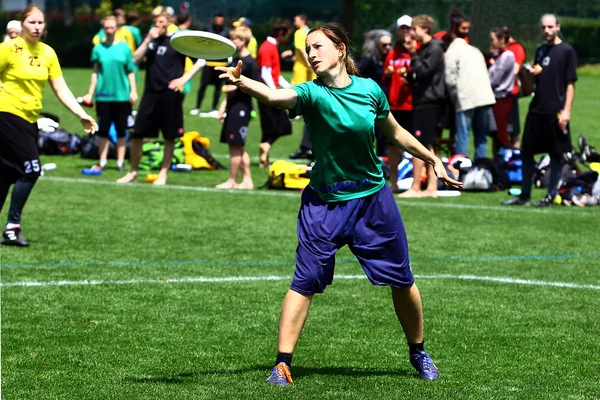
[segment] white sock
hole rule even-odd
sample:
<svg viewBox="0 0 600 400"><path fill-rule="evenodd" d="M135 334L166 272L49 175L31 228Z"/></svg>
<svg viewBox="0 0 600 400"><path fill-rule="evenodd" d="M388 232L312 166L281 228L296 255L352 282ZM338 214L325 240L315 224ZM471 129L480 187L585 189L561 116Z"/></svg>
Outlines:
<svg viewBox="0 0 600 400"><path fill-rule="evenodd" d="M124 164L124 160L118 160L117 163L118 167L122 167Z"/></svg>
<svg viewBox="0 0 600 400"><path fill-rule="evenodd" d="M7 223L5 228L6 230L10 230L16 228L20 228L20 224L8 223Z"/></svg>
<svg viewBox="0 0 600 400"><path fill-rule="evenodd" d="M107 164L107 160L105 159L100 159L99 165L101 166L99 167L105 167Z"/></svg>

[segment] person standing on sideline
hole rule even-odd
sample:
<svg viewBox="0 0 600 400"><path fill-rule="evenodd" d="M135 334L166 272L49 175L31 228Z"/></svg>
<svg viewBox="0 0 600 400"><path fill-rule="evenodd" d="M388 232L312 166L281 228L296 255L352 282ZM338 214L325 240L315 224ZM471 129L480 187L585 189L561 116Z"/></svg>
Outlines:
<svg viewBox="0 0 600 400"><path fill-rule="evenodd" d="M454 147L455 154L460 154L468 156L469 136L472 127L474 135L474 159L485 158L487 154L488 113L491 106L495 104L494 94L490 82L488 71L484 57L480 50L469 44L462 38L456 37L452 41L445 54L445 79L448 91L455 108L456 128Z"/></svg>
<svg viewBox="0 0 600 400"><path fill-rule="evenodd" d="M411 71L407 78L411 85L413 106L413 134L420 143L432 152L441 110L445 97L444 70L444 52L441 41L434 39L431 35L435 20L429 15L418 15L412 19L412 26L414 30L411 34L405 36L404 46L411 56ZM413 159L413 182L410 189L398 195L400 197L437 197L437 182L432 163L426 164L424 160L417 157ZM421 191L421 179L424 168L427 175L427 185L425 191ZM421 43L421 47L417 50L417 43Z"/></svg>
<svg viewBox="0 0 600 400"><path fill-rule="evenodd" d="M523 45L510 36L507 48L514 54L515 60L514 70L515 80L515 84L510 96L512 103L511 112L509 118L508 130L511 140L512 146L516 148L520 148L520 141L519 136L521 133L519 106L519 97L521 90L521 84L519 76L522 65L526 62L526 51Z"/></svg>
<svg viewBox="0 0 600 400"><path fill-rule="evenodd" d="M296 253L296 268L292 284L283 301L279 323L278 354L267 383L284 386L293 382L290 370L293 353L307 317L314 294L323 292L333 279L336 252L346 244L350 247L373 284L391 286L393 304L408 342L410 361L424 380L435 380L439 378L438 370L423 345L423 322L421 298L412 274L404 225L392 193L384 180L380 159L375 155L374 130L376 124L391 142L430 164L443 183L460 188L461 183L448 178L441 161L400 126L390 114L388 102L381 88L373 80L357 77L358 71L351 56L348 36L340 26L332 23L311 30L306 38L308 59L319 78L290 88L277 90L241 75L242 63L238 62L236 68L218 68L229 83L270 106L286 108L304 116L308 124L316 162L311 174L310 183L303 192L298 219L298 245Z"/></svg>
<svg viewBox="0 0 600 400"><path fill-rule="evenodd" d="M536 79L535 95L531 101L526 119L522 141L521 154L523 162L523 176L521 194L509 200L502 202L503 205L530 205L531 188L535 165L534 154L548 153L551 159L550 168L550 177L547 194L541 201L532 204L537 207L547 207L552 206L558 187L565 159L564 155L572 150L570 127L571 111L575 93L575 83L577 79L577 55L572 46L561 40L559 36L560 26L558 19L555 14L544 14L541 19L541 28L545 43L536 50L535 63L532 71Z"/></svg>
<svg viewBox="0 0 600 400"><path fill-rule="evenodd" d="M296 29L294 36L294 57L293 72L291 84L294 85L314 80L316 77L310 66L305 49L306 35L310 29L308 26L308 17L304 14L299 14L294 17L293 25ZM308 132L305 124L303 131L303 135L298 149L289 155L289 159L299 159L303 158L311 160L314 158L312 152L312 146L308 137Z"/></svg>
<svg viewBox="0 0 600 400"><path fill-rule="evenodd" d="M106 40L93 47L91 59L93 66L90 86L87 94L83 98L84 102L91 103L95 94L97 116L99 121L98 144L100 157L98 166L102 169L106 168L109 146L109 131L112 124L114 124L117 138L117 166L120 171L125 171L126 137L127 122L132 106L138 99L136 86L135 71L136 70L131 51L128 45L115 39L115 33L117 29L117 21L115 16L108 16L102 22Z"/></svg>
<svg viewBox="0 0 600 400"><path fill-rule="evenodd" d="M497 53L497 57L490 59L491 66L488 71L490 82L495 98L496 102L492 107L497 129L496 135L493 139L493 155L497 155L501 146L512 147L512 143L510 139L508 129L509 119L513 102L510 95L514 87L514 83L515 77L514 72L515 58L513 53L507 47L510 35L506 29L502 27L494 28L490 33L491 46Z"/></svg>
<svg viewBox="0 0 600 400"><path fill-rule="evenodd" d="M158 130L162 131L165 146L163 161L158 179L152 183L156 185L165 185L167 181L167 174L171 166L174 148L174 140L183 135L183 95L181 91L184 86L195 74L201 68L200 60L195 63L191 70L184 72L186 56L175 51L170 44L170 35L166 32L170 17L166 12L155 17L154 26L134 54L134 62L139 63L146 57L147 71L144 92L140 103L132 137L131 152L131 171L116 181L120 183L128 183L137 181L139 164L142 154L142 144L144 138L158 138Z"/></svg>
<svg viewBox="0 0 600 400"><path fill-rule="evenodd" d="M230 160L230 174L227 181L215 187L223 189L254 189L250 168L250 159L245 147L252 107L252 97L243 92L233 85L227 85L222 89L227 95L219 110L219 120L223 123L220 142L229 144ZM235 44L237 52L232 64L234 67L240 59L243 63L242 75L255 80L260 79L259 68L255 60L251 55L247 47L252 37L252 31L244 25L231 30L231 40ZM237 180L238 171L242 176L242 182L238 185Z"/></svg>
<svg viewBox="0 0 600 400"><path fill-rule="evenodd" d="M250 54L255 60L257 56L258 44L256 38L252 35L249 43L247 47ZM252 23L251 20L245 17L240 17L238 20L233 22L233 27L236 28L241 26L249 29L252 34L251 27Z"/></svg>
<svg viewBox="0 0 600 400"><path fill-rule="evenodd" d="M134 34L130 28L126 26L126 16L125 12L121 9L115 9L113 13L117 20L117 30L115 33L115 39L122 42L126 43L130 48L131 52L134 53L138 47ZM106 40L105 32L102 27L94 37L92 41L94 46Z"/></svg>
<svg viewBox="0 0 600 400"><path fill-rule="evenodd" d="M12 20L7 23L6 32L5 36L4 34L3 42L6 42L17 37L21 35L21 22L17 20Z"/></svg>
<svg viewBox="0 0 600 400"><path fill-rule="evenodd" d="M0 91L0 211L5 203L10 187L14 185L12 193L7 223L3 231L3 245L11 245L25 247L30 245L21 231L21 216L26 202L41 172L37 142L38 130L36 122L41 111L45 85L47 81L61 103L78 118L86 131L93 134L98 128L96 122L82 109L65 82L57 56L53 49L41 41L46 34L44 13L37 6L31 5L22 10L21 19L23 36L4 43L0 43L0 80L2 84Z"/></svg>
<svg viewBox="0 0 600 400"><path fill-rule="evenodd" d="M407 77L411 70L411 56L404 46L405 37L410 34L412 23L412 18L406 14L397 19L396 40L394 48L387 54L384 64L384 74L382 78L382 82L387 89L387 94L391 112L398 123L409 132L413 132L412 125L413 114L412 95L410 86L407 80ZM389 161L390 171L390 187L394 193L398 192L398 166L400 162L400 152L399 148L386 141L384 135L382 140L387 148L386 151Z"/></svg>
<svg viewBox="0 0 600 400"><path fill-rule="evenodd" d="M227 58L222 60L216 60L206 61L206 64L203 69L201 80L196 102L196 108L190 111L191 115L200 115L201 106L207 87L211 84L214 88L211 111L208 114L209 117L218 118L218 109L222 86L222 82L218 79L219 74L214 68L218 66L228 66ZM229 39L230 35L230 28L225 25L225 21L224 14L220 12L214 15L213 22L206 30L208 32L214 33Z"/></svg>
<svg viewBox="0 0 600 400"><path fill-rule="evenodd" d="M270 34L267 38L261 45L258 52L257 60L260 70L261 79L270 89L285 88L289 88L290 85L281 74L280 57L278 46L285 44L289 39L289 24L285 21L280 21L275 23L271 29ZM262 136L259 148L259 166L263 168L268 168L270 164L269 159L269 152L272 145L279 137L286 135L291 134L292 129L287 112L283 109L260 102L259 107Z"/></svg>

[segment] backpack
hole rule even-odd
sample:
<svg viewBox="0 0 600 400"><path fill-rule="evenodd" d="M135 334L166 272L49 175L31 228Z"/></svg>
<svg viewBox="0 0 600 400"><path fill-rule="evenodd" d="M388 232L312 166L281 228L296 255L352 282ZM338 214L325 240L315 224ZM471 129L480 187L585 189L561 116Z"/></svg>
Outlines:
<svg viewBox="0 0 600 400"><path fill-rule="evenodd" d="M226 169L219 161L215 159L208 149L210 145L210 140L201 136L198 132L194 131L186 132L181 139L181 143L183 144L184 154L184 159L185 163L191 165L193 169L199 169L222 170Z"/></svg>
<svg viewBox="0 0 600 400"><path fill-rule="evenodd" d="M98 135L90 135L85 136L81 138L80 153L81 158L85 159L98 160L99 158ZM117 159L117 149L115 143L109 140L109 147L107 157L109 159ZM129 139L126 143L126 158L129 158L131 142Z"/></svg>
<svg viewBox="0 0 600 400"><path fill-rule="evenodd" d="M81 140L77 135L68 132L60 128L58 128L52 132L39 131L38 144L38 149L40 154L49 155L64 155L75 154L79 152L81 147Z"/></svg>
<svg viewBox="0 0 600 400"><path fill-rule="evenodd" d="M521 156L521 150L516 148L501 146L495 160L496 167L500 170L502 174L506 174L508 180L508 184L521 184L522 180L522 166L523 164Z"/></svg>
<svg viewBox="0 0 600 400"><path fill-rule="evenodd" d="M162 165L164 157L164 144L161 142L145 142L142 147L142 156L139 165L139 169L147 171L152 170L160 169ZM179 140L175 141L175 146L171 164L183 164L185 159L183 145Z"/></svg>
<svg viewBox="0 0 600 400"><path fill-rule="evenodd" d="M269 167L268 181L261 187L271 189L303 189L310 183L310 167L283 160L277 160Z"/></svg>
<svg viewBox="0 0 600 400"><path fill-rule="evenodd" d="M470 191L496 191L504 189L510 186L506 172L498 168L495 162L487 158L479 158L474 161L472 167L468 169L463 178L463 190Z"/></svg>
<svg viewBox="0 0 600 400"><path fill-rule="evenodd" d="M534 91L534 78L525 62L520 67L517 75L517 79L519 83L520 90L519 95L522 97L526 97L531 95ZM526 57L526 51L523 45L519 42L515 42L510 45L518 45L522 47Z"/></svg>

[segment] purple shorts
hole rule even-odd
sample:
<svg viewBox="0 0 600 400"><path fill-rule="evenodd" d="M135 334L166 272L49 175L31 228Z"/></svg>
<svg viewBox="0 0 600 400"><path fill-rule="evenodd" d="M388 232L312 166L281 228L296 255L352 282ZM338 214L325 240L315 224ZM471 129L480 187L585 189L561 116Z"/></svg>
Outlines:
<svg viewBox="0 0 600 400"><path fill-rule="evenodd" d="M414 281L409 259L407 239L402 219L393 195L389 187L385 185L380 191L365 197L341 202L324 202L309 186L304 190L298 218L298 245L296 253L296 268L291 289L301 294L308 295L324 292L327 285L331 284L334 277L335 253L346 244L357 258L371 283L375 285L385 285L401 288L410 287Z"/></svg>

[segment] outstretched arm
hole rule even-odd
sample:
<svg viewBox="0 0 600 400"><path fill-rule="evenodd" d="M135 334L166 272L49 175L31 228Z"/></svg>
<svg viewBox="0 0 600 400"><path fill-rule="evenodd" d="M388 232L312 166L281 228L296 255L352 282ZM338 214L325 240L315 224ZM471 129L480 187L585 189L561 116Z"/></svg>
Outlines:
<svg viewBox="0 0 600 400"><path fill-rule="evenodd" d="M215 67L215 70L223 72L218 78L227 79L228 83L236 86L243 91L265 104L287 109L295 109L297 101L297 92L291 89L272 89L262 83L249 78L241 74L243 62L240 60L236 67Z"/></svg>
<svg viewBox="0 0 600 400"><path fill-rule="evenodd" d="M49 80L51 86L57 97L74 115L78 117L86 132L91 134L95 133L98 129L96 121L83 110L68 87L63 77L62 76L55 79Z"/></svg>
<svg viewBox="0 0 600 400"><path fill-rule="evenodd" d="M436 175L441 182L452 187L457 188L462 187L462 183L452 179L448 176L441 160L432 153L426 148L406 130L397 123L391 113L389 113L387 119L377 120L377 126L391 143L410 153L412 155L420 159L433 166Z"/></svg>

